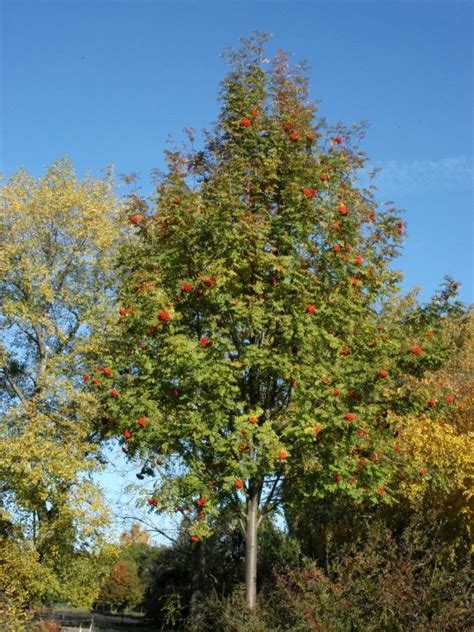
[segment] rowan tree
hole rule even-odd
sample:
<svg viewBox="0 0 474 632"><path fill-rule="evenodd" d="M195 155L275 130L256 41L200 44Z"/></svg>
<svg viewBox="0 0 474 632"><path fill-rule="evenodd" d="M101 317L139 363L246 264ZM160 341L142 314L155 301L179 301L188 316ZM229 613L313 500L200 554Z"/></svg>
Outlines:
<svg viewBox="0 0 474 632"><path fill-rule="evenodd" d="M90 603L99 587L102 539L108 520L107 508L91 477L99 466L99 450L92 422L98 412L95 396L82 390L84 356L99 346L109 318L114 284L113 253L120 236L120 206L116 198L111 177L78 179L70 162L61 159L50 166L44 176L35 178L22 169L4 183L0 189L1 263L0 294L0 474L1 481L0 514L0 549L9 541L10 552L0 553L10 559L13 552L42 566L42 573L31 572L45 581L40 592L37 579L33 588L23 585L24 604L34 603L38 595L84 604ZM13 578L0 572L0 584L7 590ZM18 568L31 565L17 559ZM103 563L111 563L107 554ZM88 573L94 569L93 581Z"/></svg>
<svg viewBox="0 0 474 632"><path fill-rule="evenodd" d="M250 37L240 50L228 53L231 68L222 85L220 117L211 131L205 131L203 148L194 148L194 132L189 132L190 148L166 151L168 169L158 176L153 202L129 213L136 237L121 258L123 281L115 337L103 362L113 367L114 378L102 394L108 421L102 426L105 436L122 435L123 448L131 458L143 458L144 474L154 475L154 488L148 499L151 511L183 512L192 539L197 544L212 531L213 518L223 510L241 518L246 540L246 595L249 608L256 604L257 525L278 506L281 483L292 473L305 478L304 492L321 502L327 494L339 493L376 501L391 497L384 485L395 468L421 477L417 463L410 467L394 449L397 430L390 413L426 410L429 402L405 378L441 366L450 351L425 335L447 311L456 286L452 283L423 309L412 295L399 297L401 275L392 269L404 232L404 223L391 204L377 206L372 187L362 188L359 179L367 159L357 146L362 127L327 126L308 99L308 87L304 67L292 67L282 52L268 66L263 51L264 38Z"/></svg>

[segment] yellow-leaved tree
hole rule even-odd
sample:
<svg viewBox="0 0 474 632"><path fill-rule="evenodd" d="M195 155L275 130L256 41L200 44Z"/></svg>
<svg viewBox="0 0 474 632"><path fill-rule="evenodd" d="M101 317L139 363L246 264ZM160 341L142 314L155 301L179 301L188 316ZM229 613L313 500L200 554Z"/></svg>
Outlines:
<svg viewBox="0 0 474 632"><path fill-rule="evenodd" d="M101 344L111 321L115 280L114 255L122 237L122 208L115 194L112 176L78 178L69 160L63 159L52 164L43 177L35 178L22 169L0 187L0 413L0 619L5 627L22 612L37 604L60 601L83 605L91 604L99 591L101 578L110 565L113 552L103 544L109 517L99 491L93 483L92 475L100 466L99 438L93 431L92 421L97 412L94 392L84 392L82 370L85 354L90 357ZM106 373L92 379L108 379Z"/></svg>
<svg viewBox="0 0 474 632"><path fill-rule="evenodd" d="M448 343L458 347L458 351L445 367L424 377L417 386L426 392L427 407L425 415L409 416L403 419L399 446L422 465L422 475L417 482L407 482L402 491L412 504L427 503L441 511L448 527L451 531L450 538L458 547L465 548L472 540L472 526L474 518L474 389L474 316L470 316L462 328L448 319L442 331L427 333L430 337L439 339L440 343ZM448 412L440 419L429 414L442 403L448 404Z"/></svg>

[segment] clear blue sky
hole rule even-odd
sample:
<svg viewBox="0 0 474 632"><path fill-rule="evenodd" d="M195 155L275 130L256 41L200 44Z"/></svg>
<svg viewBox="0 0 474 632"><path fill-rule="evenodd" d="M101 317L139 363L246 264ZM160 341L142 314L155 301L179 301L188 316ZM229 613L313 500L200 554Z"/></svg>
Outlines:
<svg viewBox="0 0 474 632"><path fill-rule="evenodd" d="M55 2L3 0L1 30L2 148L0 170L9 177L21 164L37 176L56 158L69 154L79 171L99 174L102 167L114 163L117 173L139 171L148 189L150 169L161 165L167 137L182 138L182 127L203 128L216 118L218 85L226 70L219 53L255 29L274 34L268 50L287 49L311 65L311 96L321 101L320 111L331 122L369 120L371 127L362 147L383 170L379 180L379 200L392 200L406 212L409 234L399 266L406 274L405 288L421 285L421 299L428 299L446 273L463 282L462 299L473 302L473 62L472 3L455 1L341 2L274 0L224 1L69 1ZM132 469L119 458L115 462L122 472L101 477L114 507L129 502L120 489L121 480L136 480Z"/></svg>

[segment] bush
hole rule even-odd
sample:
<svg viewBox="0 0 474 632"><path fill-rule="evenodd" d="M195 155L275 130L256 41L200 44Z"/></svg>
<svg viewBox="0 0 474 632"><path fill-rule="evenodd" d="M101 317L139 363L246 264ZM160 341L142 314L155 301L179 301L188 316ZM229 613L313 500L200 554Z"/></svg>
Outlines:
<svg viewBox="0 0 474 632"><path fill-rule="evenodd" d="M199 617L190 617L185 621L183 629L193 632L250 632L272 632L281 628L269 628L265 622L264 614L258 609L252 612L246 608L245 601L244 586L240 585L229 597L222 598L214 591L202 602Z"/></svg>
<svg viewBox="0 0 474 632"><path fill-rule="evenodd" d="M182 629L222 632L361 632L461 632L472 629L474 624L469 599L472 592L472 579L468 559L451 564L431 527L423 529L417 524L408 529L399 540L388 530L376 525L368 533L369 538L363 546L354 544L334 556L325 571L313 560L306 559L301 570L286 566L274 571L273 581L265 586L259 597L259 608L252 614L246 609L243 588L238 588L229 597L220 597L214 592L203 600L199 617L189 618Z"/></svg>
<svg viewBox="0 0 474 632"><path fill-rule="evenodd" d="M472 581L468 560L457 567L450 567L436 541L429 538L430 534L416 529L408 530L398 542L390 531L373 527L369 540L363 548L353 546L333 561L328 573L323 572L313 561L308 561L301 572L285 568L276 574L274 588L266 599L265 618L271 630L342 632L384 632L388 630L395 632L457 632L470 629L469 625L474 623L470 611L469 598Z"/></svg>
<svg viewBox="0 0 474 632"><path fill-rule="evenodd" d="M238 525L225 524L203 543L199 550L190 544L187 534L183 533L181 538L175 547L158 551L154 560L154 567L150 570L144 606L146 615L163 623L169 629L178 626L177 622L188 618L194 601L200 601L203 597L212 601L230 597L244 581L244 550L245 544L242 532ZM295 543L268 521L264 521L260 527L259 538L259 556L258 567L259 589L271 582L275 560L280 564L289 564L298 557L298 547Z"/></svg>

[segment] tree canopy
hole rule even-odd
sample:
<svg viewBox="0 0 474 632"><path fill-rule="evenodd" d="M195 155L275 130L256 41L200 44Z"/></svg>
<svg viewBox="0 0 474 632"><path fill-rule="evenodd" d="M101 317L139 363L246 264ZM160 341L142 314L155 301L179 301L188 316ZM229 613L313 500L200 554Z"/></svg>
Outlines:
<svg viewBox="0 0 474 632"><path fill-rule="evenodd" d="M90 476L100 466L98 436L93 427L98 407L94 396L83 390L82 366L86 355L98 348L110 314L115 278L113 256L121 231L121 210L114 191L112 177L78 179L70 162L64 158L50 166L43 177L35 178L22 169L3 184L0 191L1 261L0 296L0 472L1 486L0 509L0 536L6 568L14 555L18 568L29 567L31 581L24 582L21 596L14 588L8 573L0 572L1 586L26 603L40 591L46 601L68 595L72 602L91 604L100 583L100 550L109 518L107 506Z"/></svg>
<svg viewBox="0 0 474 632"><path fill-rule="evenodd" d="M435 476L420 459L406 459L398 447L399 415L440 415L448 404L443 391L434 406L426 388L413 380L441 367L450 356L450 347L437 334L444 316L457 314L456 283L450 282L425 306L419 306L414 295L400 296L400 274L392 268L404 235L404 223L394 206L376 203L373 187L360 185L367 159L358 146L362 127L327 126L310 101L304 66L292 66L282 52L268 65L264 53L264 38L253 37L227 56L231 67L222 85L220 114L215 126L204 134L203 148L196 148L192 131L188 150L167 150L168 171L157 176L156 192L150 205L136 196L130 199L129 219L137 235L122 252L120 300L115 331L101 362L112 371L99 385L87 384L88 392L100 392L106 417L100 428L106 437L121 435L125 453L143 459L143 474L154 475L154 491L147 500L152 511L181 512L186 518L192 540L197 543L212 532L214 518L224 510L242 518L247 544L247 604L255 605L257 527L263 517L277 508L282 482L292 476L304 494L318 500L336 492L360 501L391 502L392 488L402 480Z"/></svg>

